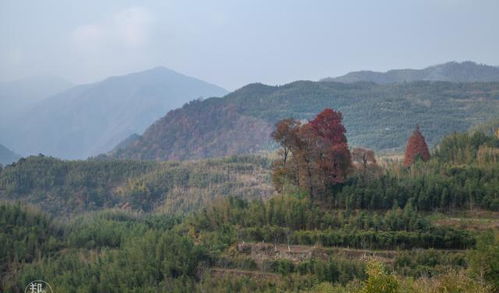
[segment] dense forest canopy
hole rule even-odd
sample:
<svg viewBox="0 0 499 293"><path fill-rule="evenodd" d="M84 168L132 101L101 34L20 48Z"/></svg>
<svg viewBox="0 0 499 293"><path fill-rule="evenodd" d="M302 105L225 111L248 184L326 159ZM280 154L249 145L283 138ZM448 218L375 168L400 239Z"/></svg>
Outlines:
<svg viewBox="0 0 499 293"><path fill-rule="evenodd" d="M123 161L119 160L105 161L96 160L78 161L68 161L42 156L30 156L0 170L0 199L9 200L18 200L37 205L45 211L57 216L69 216L84 212L110 208L128 208L139 211L161 211L180 214L203 206L215 198L231 195L245 197L249 199L266 198L272 193L269 170L271 162L266 158L254 156L243 156L188 162Z"/></svg>
<svg viewBox="0 0 499 293"><path fill-rule="evenodd" d="M164 162L108 160L66 161L35 155L0 169L0 196L5 202L0 203L0 231L1 289L19 293L31 280L40 279L49 282L55 291L112 292L126 291L143 292L283 292L388 292L445 292L495 292L499 286L499 214L499 137L480 130L448 135L434 149L429 160L416 160L408 166L388 158L376 157L372 150L361 148L347 149L340 113L328 109L308 123L288 119L278 124L274 135L283 149L272 159L256 156L241 156L190 162ZM297 159L316 164L317 180L310 181L320 193L314 194L291 175L284 180L271 180L271 172ZM348 172L342 173L342 180L331 180L317 175L337 172L319 161L331 149L338 148L348 152ZM296 147L308 140L307 149ZM21 199L25 204L11 202Z"/></svg>
<svg viewBox="0 0 499 293"><path fill-rule="evenodd" d="M336 159L344 159L349 164L343 171L352 170L346 180L340 180L342 184L335 186L326 180L334 170L324 168L321 159L325 157L322 145L314 141L306 152L299 148L303 143L299 129L307 129L298 121L286 119L277 123L273 137L281 146L279 159L273 163L273 182L276 190L297 188L313 197L319 197L329 205L336 208L359 209L390 209L393 205L403 207L409 204L420 210L446 210L458 208L481 208L498 210L499 206L498 184L499 180L498 148L499 138L494 135L487 135L479 131L460 134L456 133L445 137L436 149L434 156L430 161L430 154L424 138L418 127L409 138L403 165L394 164L383 171L373 158L368 165L368 156L373 156L372 152L355 148L356 160L361 160L360 164L350 166L350 151L347 156L336 156L327 159L330 164L334 164ZM340 137L344 134L344 129L340 127L333 131ZM340 146L347 141L340 138ZM330 147L335 144L325 144Z"/></svg>

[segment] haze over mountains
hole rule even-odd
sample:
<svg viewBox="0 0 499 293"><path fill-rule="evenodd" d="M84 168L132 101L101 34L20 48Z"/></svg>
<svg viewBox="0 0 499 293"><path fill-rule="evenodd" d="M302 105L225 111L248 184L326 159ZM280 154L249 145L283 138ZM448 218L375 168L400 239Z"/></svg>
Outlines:
<svg viewBox="0 0 499 293"><path fill-rule="evenodd" d="M5 129L12 126L12 119L19 116L22 112L26 111L47 97L69 88L73 86L72 83L59 77L53 76L35 76L9 82L0 82L0 134L1 134L5 133ZM1 138L5 138L1 135L0 135L0 143L8 143Z"/></svg>
<svg viewBox="0 0 499 293"><path fill-rule="evenodd" d="M141 133L146 127L172 109L179 107L188 101L202 97L223 96L227 91L219 87L188 76L183 75L163 67L158 67L145 71L121 76L111 77L100 82L76 86L45 99L27 111L18 116L0 135L3 141L18 153L25 154L41 153L62 158L73 159L81 159L104 152L110 151L117 143L134 133Z"/></svg>
<svg viewBox="0 0 499 293"><path fill-rule="evenodd" d="M482 82L499 81L499 67L475 63L470 61L464 62L450 62L421 69L398 69L385 72L361 71L351 72L345 75L334 78L326 78L321 81L331 81L351 83L361 81L367 81L382 84L417 81L438 81L461 82Z"/></svg>
<svg viewBox="0 0 499 293"><path fill-rule="evenodd" d="M334 79L328 78L319 82L299 81L281 86L269 86L261 84L251 84L233 92L223 98L212 98L183 105L200 97L222 97L228 92L217 86L178 73L163 67L106 79L100 82L70 87L70 83L58 78L34 79L0 85L0 143L16 153L24 155L40 153L66 159L82 159L111 151L111 157L122 158L166 160L171 159L192 159L255 152L274 149L270 136L275 121L289 117L308 119L326 107L332 107L343 112L349 142L353 145L369 147L378 150L400 150L415 125L419 123L431 146L443 135L455 131L463 131L476 124L499 115L499 68L470 62L451 62L419 70L392 70L385 73L367 72L354 72Z"/></svg>
<svg viewBox="0 0 499 293"><path fill-rule="evenodd" d="M6 147L0 144L0 165L6 165L16 161L21 157Z"/></svg>
<svg viewBox="0 0 499 293"><path fill-rule="evenodd" d="M73 86L72 83L60 77L54 76L35 76L9 82L0 82L0 103L2 113L9 112L6 110L15 110L21 107L24 107L39 102L45 98L69 88Z"/></svg>

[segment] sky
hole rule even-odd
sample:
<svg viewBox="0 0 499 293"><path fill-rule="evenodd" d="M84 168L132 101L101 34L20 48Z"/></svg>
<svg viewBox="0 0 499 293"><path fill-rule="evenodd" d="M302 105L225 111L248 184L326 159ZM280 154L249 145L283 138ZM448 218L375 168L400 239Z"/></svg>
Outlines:
<svg viewBox="0 0 499 293"><path fill-rule="evenodd" d="M109 77L161 66L216 84L232 91L254 81L278 86L295 80L316 80L330 76L339 76L351 71L364 70L384 71L397 68L421 68L450 61L470 61L499 66L499 1L495 0L367 0L363 1L303 0L243 0L177 1L161 0L153 1L99 0L71 1L49 0L0 0L0 81L9 81L31 76L48 75L60 76L75 83L89 83Z"/></svg>

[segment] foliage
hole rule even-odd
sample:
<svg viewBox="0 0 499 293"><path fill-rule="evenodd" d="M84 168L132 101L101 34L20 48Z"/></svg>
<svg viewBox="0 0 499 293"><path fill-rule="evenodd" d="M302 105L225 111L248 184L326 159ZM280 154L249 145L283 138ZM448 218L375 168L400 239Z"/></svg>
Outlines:
<svg viewBox="0 0 499 293"><path fill-rule="evenodd" d="M120 247L125 243L127 238L144 234L148 229L168 230L180 222L179 218L166 215L154 215L154 214L142 216L132 213L120 210L107 210L96 213L91 213L77 217L71 221L69 227L66 228L66 238L69 246L79 248L95 249L96 248L115 248Z"/></svg>
<svg viewBox="0 0 499 293"><path fill-rule="evenodd" d="M2 198L19 199L38 204L56 215L71 216L54 219L33 208L7 202L0 204L0 238L1 290L20 293L29 281L42 279L50 283L57 292L234 292L420 292L494 292L497 288L498 239L496 231L484 234L481 230L468 231L466 226L454 228L434 222L430 211L458 213L473 213L477 208L498 209L499 168L494 160L485 159L483 149L496 150L495 138L474 133L465 135L451 135L452 144L444 141L430 160L416 162L406 169L397 163L387 164L381 160L375 171L364 167L356 168L344 182L327 185L322 198L313 198L286 181L282 193L263 199L270 188L270 160L252 155L194 162L84 161L68 162L40 156L27 158L0 171L0 191ZM176 211L194 211L188 215L174 216ZM363 163L367 151L361 150L358 159ZM365 262L366 258L375 257L377 262ZM455 156L454 152L461 152L464 156Z"/></svg>
<svg viewBox="0 0 499 293"><path fill-rule="evenodd" d="M346 284L355 279L365 280L365 267L364 262L345 259L341 258L332 257L325 260L314 258L298 263L295 263L287 259L276 259L270 263L270 272L277 273L286 276L297 274L303 276L314 276L317 281L322 282L326 282Z"/></svg>
<svg viewBox="0 0 499 293"><path fill-rule="evenodd" d="M291 197L276 197L264 202L260 201L247 202L239 199L230 198L215 205L211 209L206 209L190 218L188 222L196 230L204 230L208 232L199 236L213 235L207 231L225 231L233 225L239 234L226 238L226 247L238 240L313 245L319 243L325 246L336 246L377 249L408 248L453 248L460 249L472 247L474 243L473 237L466 231L440 227L433 227L423 218L408 207L404 211L397 209L381 214L377 213L333 211L329 211L311 203L308 199L298 199Z"/></svg>
<svg viewBox="0 0 499 293"><path fill-rule="evenodd" d="M348 83L363 81L373 82L382 84L393 83L402 83L421 80L430 80L435 81L442 80L454 82L492 81L499 79L499 71L496 67L483 64L478 64L471 61L466 61L462 62L449 62L442 64L430 66L422 69L393 69L386 72L366 71L358 71L350 72L342 76L333 78L329 77L322 80L325 81L332 81Z"/></svg>
<svg viewBox="0 0 499 293"><path fill-rule="evenodd" d="M428 162L431 163L412 166L410 170L404 170L392 172L387 172L375 180L364 181L360 176L352 177L339 188L335 190L334 196L330 197L329 203L337 208L356 209L388 209L394 206L403 207L411 202L415 209L430 211L435 210L448 211L454 209L470 209L478 207L494 210L499 210L499 164L480 166L475 165L461 166L451 166L434 162Z"/></svg>
<svg viewBox="0 0 499 293"><path fill-rule="evenodd" d="M446 251L430 249L426 250L401 251L395 258L394 263L394 269L397 273L415 277L432 277L447 272L450 268L454 269L459 268L465 268L467 264L465 253L456 251Z"/></svg>
<svg viewBox="0 0 499 293"><path fill-rule="evenodd" d="M385 269L381 263L374 260L370 260L367 265L367 273L368 277L364 284L364 286L360 292L363 293L394 293L399 292L399 288L400 286L397 280L393 275L386 272Z"/></svg>
<svg viewBox="0 0 499 293"><path fill-rule="evenodd" d="M273 175L273 184L279 192L293 190L290 186L295 186L294 190L323 195L313 198L328 206L344 209L368 209L372 210L387 209L394 207L404 207L409 204L416 210L436 210L447 211L451 209L480 208L495 210L499 209L499 139L479 132L471 134L454 134L444 138L436 151L434 158L429 161L429 153L421 135L417 129L409 142L404 165L410 165L410 168L402 168L397 164L388 165L383 170L377 165L372 152L364 149L354 148L355 170L342 184L324 185L323 171L314 165L314 159L303 160L302 164L296 163L295 152L302 154L292 148L300 142L297 130L302 127L299 122L288 119L281 121L277 126L273 136L283 146L280 151L281 157L274 162ZM298 158L315 158L302 155ZM418 156L422 159L415 161Z"/></svg>
<svg viewBox="0 0 499 293"><path fill-rule="evenodd" d="M352 149L352 164L357 165L363 169L367 169L370 165L375 165L377 164L375 156L374 151L368 149L362 148L357 147Z"/></svg>
<svg viewBox="0 0 499 293"><path fill-rule="evenodd" d="M2 230L1 236L2 242L1 253L2 260L7 266L2 268L2 280L0 287L13 291L19 290L32 280L42 279L50 283L55 291L70 292L78 288L83 291L116 292L120 290L145 291L155 291L159 288L187 288L192 287L202 263L210 263L211 259L203 247L194 244L191 239L170 230L178 223L178 219L163 215L141 215L120 211L105 211L81 217L55 229L49 217L20 206L7 204L0 206Z"/></svg>
<svg viewBox="0 0 499 293"><path fill-rule="evenodd" d="M469 252L469 259L471 272L488 282L495 290L499 290L499 236L497 232L489 231L483 235L478 239L477 248Z"/></svg>
<svg viewBox="0 0 499 293"><path fill-rule="evenodd" d="M155 210L180 214L196 209L217 197L231 195L249 198L261 198L271 193L269 169L270 160L256 156L243 156L194 162L156 162L111 160L67 161L41 156L31 156L0 170L0 199L9 200L19 200L39 205L41 209L57 216L66 216L109 208L130 208L134 210L150 211Z"/></svg>
<svg viewBox="0 0 499 293"><path fill-rule="evenodd" d="M21 290L25 284L34 279L46 279L57 291L112 292L126 291L135 292L216 292L222 290L252 290L256 291L275 290L279 291L314 290L318 288L334 288L340 292L357 292L358 282L366 278L365 262L333 254L326 258L319 254L299 262L292 262L287 259L276 259L265 265L270 271L259 272L261 263L250 258L233 257L226 253L228 246L217 246L217 243L233 243L244 236L245 230L257 228L264 223L272 223L276 229L268 229L268 238L275 242L275 233L281 233L283 241L291 244L295 243L294 238L301 234L308 240L314 234L329 233L337 239L338 235L384 235L409 235L413 233L435 237L439 234L427 220L408 208L391 210L385 213L342 211L327 211L311 204L308 198L278 197L265 202L257 201L249 202L234 198L222 199L210 210L198 212L184 220L162 214L141 214L118 210L101 211L81 216L63 224L53 232L58 244L50 247L51 239L41 237L39 243L39 257L22 262L12 258L11 264L19 270L8 278L3 278L1 286L8 291ZM462 257L444 256L430 250L416 252L416 258L410 259L415 252L402 253L396 258L394 267L399 273L418 276L407 267L447 265L454 268L462 267ZM23 238L15 234L23 224L24 219L29 220L40 213L21 207L7 204L1 210L24 211L25 216L7 216L13 212L2 213L17 229L7 229L5 239ZM385 273L376 275L367 269L368 278L364 285L374 287L378 286L377 279L393 280L392 276ZM211 268L232 268L236 275L230 278L214 275ZM464 279L451 288L480 288L474 279ZM402 279L400 285L409 288L429 287L423 283ZM445 237L437 240L423 239L423 243L431 243L435 246L457 239ZM432 288L450 288L451 282L443 277L438 284L431 283ZM376 248L390 248L385 242L372 238ZM310 231L295 230L310 221ZM349 240L342 245L352 247L358 246ZM435 281L445 272L435 271ZM303 213L298 211L303 207L312 211ZM444 233L460 231L442 229ZM43 216L50 223L50 218ZM254 213L261 210L265 213Z"/></svg>
<svg viewBox="0 0 499 293"><path fill-rule="evenodd" d="M25 199L32 203L38 203L43 210L61 215L76 212L114 207L119 202L113 194L113 187L124 181L126 177L131 177L148 172L154 167L154 163L150 162L116 161L65 161L40 155L28 157L6 167L0 172L0 195L1 199L20 200Z"/></svg>
<svg viewBox="0 0 499 293"><path fill-rule="evenodd" d="M280 152L282 158L274 163L273 174L273 181L276 185L277 190L282 191L284 181L290 181L309 193L313 197L323 194L326 188L331 185L343 182L351 165L351 155L347 143L345 135L346 130L342 124L342 114L331 109L325 109L310 122L302 125L300 121L289 119L282 120L276 124L276 129L271 135L282 148Z"/></svg>
<svg viewBox="0 0 499 293"><path fill-rule="evenodd" d="M441 161L456 164L470 164L475 162L484 163L497 163L499 160L499 153L496 148L499 148L499 137L494 136L493 134L487 135L480 131L476 131L472 133L456 133L444 137L437 147L435 156Z"/></svg>
<svg viewBox="0 0 499 293"><path fill-rule="evenodd" d="M388 166L382 174L367 181L362 174L357 174L349 178L342 186L331 191L335 195L329 197L332 205L338 208L359 209L386 209L395 205L403 207L410 203L418 210L438 210L447 211L451 209L459 209L480 207L486 209L499 210L499 164L497 164L499 156L499 139L493 136L488 136L480 132L475 132L471 134L453 134L445 137L436 149L434 157L427 162L417 162L407 169L401 169L396 165Z"/></svg>
<svg viewBox="0 0 499 293"><path fill-rule="evenodd" d="M408 278L400 279L400 286L403 291L401 292L430 293L440 293L445 292L466 293L470 292L477 293L495 293L490 286L488 286L479 280L472 278L463 270L449 270L449 271L433 278L424 278L416 279Z"/></svg>
<svg viewBox="0 0 499 293"><path fill-rule="evenodd" d="M498 116L499 108L497 97L499 90L499 83L459 83L422 81L406 83L383 85L364 82L349 84L330 82L297 81L289 84L278 86L269 86L261 84L250 84L221 98L214 98L192 102L177 110L171 111L156 123L147 129L139 142L120 151L114 157L134 159L194 159L256 152L276 148L271 140L270 135L276 122L289 117L299 120L313 119L314 115L326 108L332 108L343 113L343 123L348 131L348 141L350 145L366 147L375 150L401 150L415 125L419 123L423 130L430 148L438 143L443 136L456 131L465 131L472 126Z"/></svg>
<svg viewBox="0 0 499 293"><path fill-rule="evenodd" d="M31 208L25 208L18 204L14 205L8 205L0 202L0 273L2 277L18 263L22 263L31 262L39 259L44 256L53 254L62 244L62 230L45 215L38 211Z"/></svg>
<svg viewBox="0 0 499 293"><path fill-rule="evenodd" d="M156 231L148 231L142 235L129 239L120 250L106 250L91 259L86 253L75 251L64 254L50 261L28 265L21 274L19 286L36 278L45 280L54 286L54 290L65 292L80 288L86 291L111 292L118 292L123 290L140 291L146 291L179 287L179 283L184 283L182 287L187 288L192 285L200 262L207 259L202 250L186 238L172 233L160 233Z"/></svg>
<svg viewBox="0 0 499 293"><path fill-rule="evenodd" d="M403 165L407 167L413 164L418 158L424 161L428 161L430 158L430 153L428 147L424 138L420 131L419 127L418 125L413 133L409 138L407 144L404 159Z"/></svg>

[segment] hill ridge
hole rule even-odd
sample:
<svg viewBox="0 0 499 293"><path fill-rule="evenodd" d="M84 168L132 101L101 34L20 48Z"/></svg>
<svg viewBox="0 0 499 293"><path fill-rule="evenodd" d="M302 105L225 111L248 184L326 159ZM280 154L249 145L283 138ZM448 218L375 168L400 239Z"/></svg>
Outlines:
<svg viewBox="0 0 499 293"><path fill-rule="evenodd" d="M233 155L272 150L275 146L269 136L278 120L291 117L303 120L309 119L325 108L333 108L342 112L349 145L369 147L378 151L402 150L415 125L419 124L430 146L434 145L444 134L455 131L465 131L471 126L497 116L499 112L499 82L485 83L460 83L425 81L395 84L378 84L366 82L350 83L299 81L279 86L270 86L251 84L221 98L215 98L192 102L168 113L149 127L144 134L128 146L110 154L111 157L126 159L179 160Z"/></svg>
<svg viewBox="0 0 499 293"><path fill-rule="evenodd" d="M349 83L361 81L369 81L382 84L391 83L408 82L420 80L433 81L468 82L484 82L499 81L499 67L482 64L471 61L466 61L460 62L452 61L445 63L426 67L422 69L394 69L382 72L368 70L354 71L341 76L332 78L330 77L322 79L321 81L332 81Z"/></svg>

